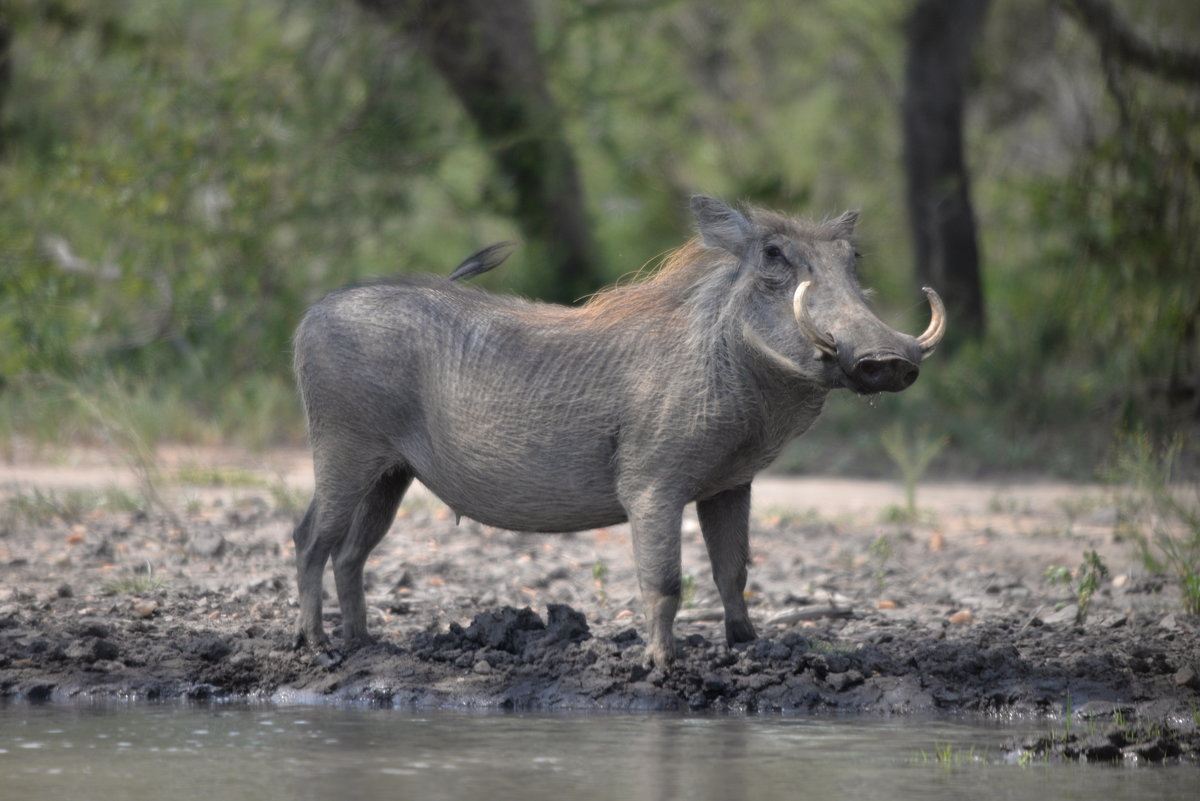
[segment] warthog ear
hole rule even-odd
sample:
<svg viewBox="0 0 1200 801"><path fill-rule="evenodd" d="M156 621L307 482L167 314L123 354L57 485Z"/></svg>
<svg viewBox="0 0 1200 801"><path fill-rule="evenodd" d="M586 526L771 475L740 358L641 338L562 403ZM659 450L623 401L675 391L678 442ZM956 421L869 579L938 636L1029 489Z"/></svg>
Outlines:
<svg viewBox="0 0 1200 801"><path fill-rule="evenodd" d="M831 222L831 224L837 237L841 239L850 239L853 235L855 226L859 218L860 210L848 210Z"/></svg>
<svg viewBox="0 0 1200 801"><path fill-rule="evenodd" d="M724 249L740 258L744 256L754 230L751 224L742 214L720 201L707 196L695 195L690 200L691 209L696 219L700 236L705 246Z"/></svg>

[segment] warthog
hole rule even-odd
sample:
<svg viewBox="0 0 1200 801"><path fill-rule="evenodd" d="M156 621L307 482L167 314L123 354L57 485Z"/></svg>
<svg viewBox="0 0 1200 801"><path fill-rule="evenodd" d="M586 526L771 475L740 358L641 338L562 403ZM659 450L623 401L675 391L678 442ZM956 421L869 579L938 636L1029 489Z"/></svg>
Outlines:
<svg viewBox="0 0 1200 801"><path fill-rule="evenodd" d="M690 201L700 233L650 276L603 291L576 308L478 292L443 278L407 278L335 291L310 309L295 334L295 369L308 420L315 470L315 496L294 533L300 600L297 645L328 649L322 625L322 572L331 555L347 648L369 641L362 574L365 560L390 527L405 490L416 477L457 514L500 528L544 532L581 530L629 521L648 634L647 660L666 665L675 657L673 627L681 592L681 515L688 502L695 502L731 644L756 638L743 595L747 574L751 480L815 421L830 390L842 387L864 394L906 389L944 332L944 309L936 293L926 288L933 319L919 338L893 331L869 311L855 276L854 211L824 222L810 222L755 208L737 210L709 197ZM492 247L466 260L454 274L460 277L490 269L505 258Z"/></svg>

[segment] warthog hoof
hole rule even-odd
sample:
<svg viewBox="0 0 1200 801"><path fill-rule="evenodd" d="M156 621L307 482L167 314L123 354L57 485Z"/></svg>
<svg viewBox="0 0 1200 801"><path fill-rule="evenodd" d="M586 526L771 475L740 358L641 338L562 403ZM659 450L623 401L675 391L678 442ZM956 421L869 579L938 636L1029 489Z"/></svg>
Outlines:
<svg viewBox="0 0 1200 801"><path fill-rule="evenodd" d="M675 660L676 654L676 641L672 637L664 642L652 642L647 646L642 664L648 669L656 667L663 668L669 668Z"/></svg>
<svg viewBox="0 0 1200 801"><path fill-rule="evenodd" d="M749 620L726 620L726 636L727 644L731 647L739 643L750 642L757 639L757 635L753 626Z"/></svg>
<svg viewBox="0 0 1200 801"><path fill-rule="evenodd" d="M332 670L340 665L345 659L345 655L342 651L331 648L319 650L313 652L313 659L316 664L327 670Z"/></svg>

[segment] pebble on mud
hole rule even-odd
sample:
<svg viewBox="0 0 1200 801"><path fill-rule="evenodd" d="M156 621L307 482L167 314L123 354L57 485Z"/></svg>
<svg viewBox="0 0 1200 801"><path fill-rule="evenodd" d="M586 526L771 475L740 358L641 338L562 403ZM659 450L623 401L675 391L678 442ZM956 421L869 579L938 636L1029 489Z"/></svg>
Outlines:
<svg viewBox="0 0 1200 801"><path fill-rule="evenodd" d="M157 612L159 605L157 601L151 600L145 601L137 601L133 603L132 609L135 615L144 619L152 617Z"/></svg>
<svg viewBox="0 0 1200 801"><path fill-rule="evenodd" d="M960 625L965 625L974 622L974 613L969 609L962 609L951 615L948 620L951 624Z"/></svg>
<svg viewBox="0 0 1200 801"><path fill-rule="evenodd" d="M1174 682L1177 686L1190 688L1194 690L1200 690L1200 673L1194 665L1186 665L1175 672L1173 678Z"/></svg>

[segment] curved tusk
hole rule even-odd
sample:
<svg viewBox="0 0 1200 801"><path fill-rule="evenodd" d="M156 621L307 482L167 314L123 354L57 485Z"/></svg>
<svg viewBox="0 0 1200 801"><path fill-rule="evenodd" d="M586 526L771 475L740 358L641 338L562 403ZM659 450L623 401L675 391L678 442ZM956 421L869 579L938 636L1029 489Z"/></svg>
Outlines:
<svg viewBox="0 0 1200 801"><path fill-rule="evenodd" d="M917 338L917 343L924 356L928 356L934 349L943 337L946 330L946 312L943 302L935 290L930 287L923 287L923 291L926 295L931 307L931 319L926 331Z"/></svg>
<svg viewBox="0 0 1200 801"><path fill-rule="evenodd" d="M798 286L793 299L793 310L795 318L804 336L808 339L822 352L831 357L837 357L837 348L836 343L830 336L819 331L815 326L808 313L805 301L805 297L811 281L804 281Z"/></svg>

